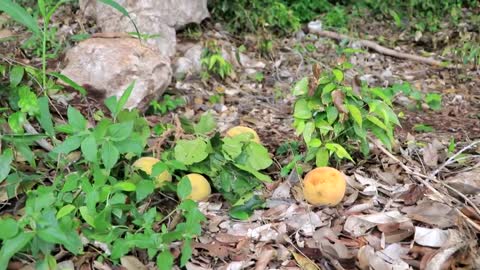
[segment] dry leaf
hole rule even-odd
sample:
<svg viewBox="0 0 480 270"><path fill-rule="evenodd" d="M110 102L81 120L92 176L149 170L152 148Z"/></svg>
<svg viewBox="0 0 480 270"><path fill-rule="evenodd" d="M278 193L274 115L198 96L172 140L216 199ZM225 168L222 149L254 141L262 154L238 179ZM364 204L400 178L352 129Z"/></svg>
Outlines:
<svg viewBox="0 0 480 270"><path fill-rule="evenodd" d="M331 95L332 95L333 102L335 106L339 112L345 114L345 115L348 114L348 110L345 108L344 103L344 97L345 99L344 93L340 90L334 90Z"/></svg>
<svg viewBox="0 0 480 270"><path fill-rule="evenodd" d="M270 261L275 257L276 251L272 247L268 246L264 247L260 253L260 254L257 259L257 262L254 269L257 270L262 270L267 269L267 267Z"/></svg>
<svg viewBox="0 0 480 270"><path fill-rule="evenodd" d="M417 244L424 246L433 247L440 247L444 245L444 244L447 240L449 236L449 231L447 230L443 230L436 228L431 228L415 227L415 231L414 240Z"/></svg>
<svg viewBox="0 0 480 270"><path fill-rule="evenodd" d="M307 258L300 254L293 251L292 250L292 254L299 267L303 270L320 270L320 269L313 261L308 258Z"/></svg>
<svg viewBox="0 0 480 270"><path fill-rule="evenodd" d="M121 265L128 270L148 270L146 266L137 259L136 257L132 256L124 256L120 258Z"/></svg>
<svg viewBox="0 0 480 270"><path fill-rule="evenodd" d="M416 206L405 207L400 210L408 215L407 216L413 220L419 221L430 225L434 225L438 226L442 228L450 227L454 225L456 221L457 215L456 211L449 206L443 203L427 200L423 201Z"/></svg>

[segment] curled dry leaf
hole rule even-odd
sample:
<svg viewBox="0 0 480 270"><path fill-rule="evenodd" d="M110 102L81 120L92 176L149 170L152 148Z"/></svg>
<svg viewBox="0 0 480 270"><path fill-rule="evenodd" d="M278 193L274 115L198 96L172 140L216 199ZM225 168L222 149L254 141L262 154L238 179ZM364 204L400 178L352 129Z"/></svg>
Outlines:
<svg viewBox="0 0 480 270"><path fill-rule="evenodd" d="M128 270L148 270L148 268L135 257L133 256L124 256L120 258L121 265Z"/></svg>
<svg viewBox="0 0 480 270"><path fill-rule="evenodd" d="M271 260L275 257L277 251L270 246L267 246L263 248L259 255L254 269L256 270L260 270L267 269L267 267Z"/></svg>
<svg viewBox="0 0 480 270"><path fill-rule="evenodd" d="M344 97L345 99L344 93L340 90L334 90L331 95L332 95L333 102L338 111L346 115L348 114L348 110L345 108L344 101Z"/></svg>
<svg viewBox="0 0 480 270"><path fill-rule="evenodd" d="M394 211L385 212L366 215L353 215L348 217L344 225L344 230L356 237L363 235L370 229L380 224L399 223L409 222L410 220L409 218L403 215L398 211L394 210Z"/></svg>
<svg viewBox="0 0 480 270"><path fill-rule="evenodd" d="M415 231L414 240L417 244L424 246L433 247L442 247L446 242L448 238L450 233L453 230L442 230L437 228L433 228L415 227Z"/></svg>
<svg viewBox="0 0 480 270"><path fill-rule="evenodd" d="M465 195L475 195L480 193L480 167L473 169L473 170L457 174L457 175L447 178L446 183L459 191ZM452 193L453 196L457 194Z"/></svg>
<svg viewBox="0 0 480 270"><path fill-rule="evenodd" d="M303 270L320 270L320 269L313 261L306 257L296 252L292 251L292 254L299 267Z"/></svg>
<svg viewBox="0 0 480 270"><path fill-rule="evenodd" d="M417 206L411 206L402 208L401 211L407 214L407 216L413 220L419 221L430 225L434 225L443 228L450 227L454 225L456 221L458 215L454 209L447 205L439 202L428 200L420 202Z"/></svg>

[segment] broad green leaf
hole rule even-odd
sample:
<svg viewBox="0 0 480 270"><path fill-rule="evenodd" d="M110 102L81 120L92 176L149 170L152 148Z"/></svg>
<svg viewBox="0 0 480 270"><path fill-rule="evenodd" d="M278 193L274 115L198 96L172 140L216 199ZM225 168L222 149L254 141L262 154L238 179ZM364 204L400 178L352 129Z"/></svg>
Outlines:
<svg viewBox="0 0 480 270"><path fill-rule="evenodd" d="M208 146L206 142L202 138L198 138L193 140L179 140L176 145L174 149L174 153L175 159L187 165L191 165L195 163L199 162L207 158L208 154Z"/></svg>
<svg viewBox="0 0 480 270"><path fill-rule="evenodd" d="M330 106L326 108L327 118L327 122L331 125L333 124L338 117L339 113L336 107L334 106Z"/></svg>
<svg viewBox="0 0 480 270"><path fill-rule="evenodd" d="M246 165L258 171L258 170L262 170L268 168L273 162L269 155L268 150L263 146L257 143L251 142L246 146L245 150L247 157Z"/></svg>
<svg viewBox="0 0 480 270"><path fill-rule="evenodd" d="M118 183L114 185L114 190L126 191L128 192L135 191L136 189L136 185L134 183L125 181L121 181L123 182L118 182Z"/></svg>
<svg viewBox="0 0 480 270"><path fill-rule="evenodd" d="M81 206L79 209L81 215L84 220L91 226L95 228L95 222L94 218L90 213L87 207L88 206Z"/></svg>
<svg viewBox="0 0 480 270"><path fill-rule="evenodd" d="M362 115L360 109L356 106L352 104L347 104L346 106L349 112L355 122L361 127L362 127Z"/></svg>
<svg viewBox="0 0 480 270"><path fill-rule="evenodd" d="M11 149L6 149L0 157L0 183L7 177L9 173L11 168L10 167L11 163L13 160L13 153Z"/></svg>
<svg viewBox="0 0 480 270"><path fill-rule="evenodd" d="M295 104L294 112L294 116L295 118L304 119L310 119L312 116L312 112L309 110L307 101L305 100L307 99L299 99Z"/></svg>
<svg viewBox="0 0 480 270"><path fill-rule="evenodd" d="M304 77L295 84L292 90L294 96L305 95L308 93L308 77Z"/></svg>
<svg viewBox="0 0 480 270"><path fill-rule="evenodd" d="M296 135L298 135L302 134L305 128L306 122L305 120L296 118L294 120L294 126L296 130Z"/></svg>
<svg viewBox="0 0 480 270"><path fill-rule="evenodd" d="M35 168L36 167L35 156L33 152L28 145L24 144L15 144L15 147L17 150L21 155L23 157L28 161L31 166Z"/></svg>
<svg viewBox="0 0 480 270"><path fill-rule="evenodd" d="M306 123L305 126L303 133L303 137L306 144L308 145L309 143L312 139L312 135L315 129L315 125L313 121L310 121Z"/></svg>
<svg viewBox="0 0 480 270"><path fill-rule="evenodd" d="M25 70L23 67L19 66L15 66L10 70L9 77L10 83L10 87L12 87L13 88L18 86L22 80L24 76ZM0 8L1 10L1 6Z"/></svg>
<svg viewBox="0 0 480 270"><path fill-rule="evenodd" d="M171 254L169 250L164 250L166 251L162 251L157 257L156 263L159 270L171 270L173 267L174 258L172 254Z"/></svg>
<svg viewBox="0 0 480 270"><path fill-rule="evenodd" d="M435 110L439 110L441 109L442 97L440 94L436 93L430 93L426 95L425 100L425 101L431 109Z"/></svg>
<svg viewBox="0 0 480 270"><path fill-rule="evenodd" d="M97 146L98 148L95 137L93 134L91 134L85 138L82 142L81 145L81 149L82 153L87 161L94 162L98 161L97 160L97 151L98 153Z"/></svg>
<svg viewBox="0 0 480 270"><path fill-rule="evenodd" d="M0 219L0 240L4 241L13 237L18 233L19 229L19 227L17 223L14 219L10 218L6 217L8 218L4 218Z"/></svg>
<svg viewBox="0 0 480 270"><path fill-rule="evenodd" d="M74 210L77 208L75 206L71 204L66 204L68 205L65 205L61 208L59 210L56 215L56 218L59 219L60 219L65 216L69 214Z"/></svg>
<svg viewBox="0 0 480 270"><path fill-rule="evenodd" d="M126 122L118 123L110 125L107 132L108 136L110 137L112 141L122 141L128 138L132 133L134 125L133 121L128 121Z"/></svg>
<svg viewBox="0 0 480 270"><path fill-rule="evenodd" d="M12 0L2 0L2 4L0 6L0 11L3 11L7 13L12 19L25 26L31 31L38 36L41 32L39 27L37 23L33 17L22 7L16 3L11 1Z"/></svg>
<svg viewBox="0 0 480 270"><path fill-rule="evenodd" d="M36 234L33 232L24 232L17 235L16 237L3 241L2 246L0 250L0 270L6 270L9 262L11 258L18 252L22 250L33 238Z"/></svg>
<svg viewBox="0 0 480 270"><path fill-rule="evenodd" d="M36 117L39 122L41 126L45 131L45 133L49 136L55 136L55 132L54 128L51 114L49 108L48 98L45 96L38 98L39 113Z"/></svg>
<svg viewBox="0 0 480 270"><path fill-rule="evenodd" d="M135 81L131 83L124 92L118 101L116 107L116 114L120 113L120 111L124 109L125 104L127 103L128 99L130 96L135 85ZM128 16L127 14L126 16Z"/></svg>
<svg viewBox="0 0 480 270"><path fill-rule="evenodd" d="M37 233L40 238L45 241L54 244L61 244L68 250L74 254L78 254L83 250L83 245L79 237L76 232L72 231L70 232L66 232L57 226L48 226L48 227L37 230Z"/></svg>
<svg viewBox="0 0 480 270"><path fill-rule="evenodd" d="M256 170L253 169L249 166L242 165L240 164L234 163L235 166L247 172L252 174L254 176L259 180L265 182L272 182L272 179L267 175L261 173Z"/></svg>
<svg viewBox="0 0 480 270"><path fill-rule="evenodd" d="M72 88L75 90L77 90L81 95L86 96L87 94L87 92L84 87L83 87L79 85L75 82L66 76L60 73L54 72L49 73L49 75L51 75L61 80L67 84Z"/></svg>
<svg viewBox="0 0 480 270"><path fill-rule="evenodd" d="M18 89L19 97L18 106L19 106L22 112L27 113L30 115L34 115L38 113L39 111L38 101L36 96L34 92L32 92L30 88L27 86L22 86Z"/></svg>
<svg viewBox="0 0 480 270"><path fill-rule="evenodd" d="M231 137L226 137L222 139L223 143L222 145L222 149L225 154L227 154L230 159L234 159L238 157L242 152L243 143L241 142L240 138L236 137L230 138Z"/></svg>
<svg viewBox="0 0 480 270"><path fill-rule="evenodd" d="M333 69L332 72L337 82L342 82L344 78L344 75L342 71L338 69Z"/></svg>
<svg viewBox="0 0 480 270"><path fill-rule="evenodd" d="M59 153L67 154L79 148L83 139L83 137L79 136L69 136L64 142L57 146L53 149L54 152Z"/></svg>
<svg viewBox="0 0 480 270"><path fill-rule="evenodd" d="M311 148L316 147L320 147L322 143L320 139L316 138L312 138L314 139L311 139L308 145Z"/></svg>
<svg viewBox="0 0 480 270"><path fill-rule="evenodd" d="M186 264L190 259L192 255L192 249L191 244L192 240L190 239L186 239L183 241L183 245L181 250L180 267L184 267Z"/></svg>
<svg viewBox="0 0 480 270"><path fill-rule="evenodd" d="M67 111L68 121L70 126L74 128L75 131L82 131L86 129L87 125L87 121L81 113L81 112L71 106L69 106Z"/></svg>
<svg viewBox="0 0 480 270"><path fill-rule="evenodd" d="M207 113L202 115L198 123L194 125L194 129L195 133L200 134L207 134L212 131L216 128L216 122L213 116L210 112Z"/></svg>
<svg viewBox="0 0 480 270"><path fill-rule="evenodd" d="M372 115L367 115L366 118L372 123L386 131L387 131L387 128L385 124L380 120L376 117Z"/></svg>
<svg viewBox="0 0 480 270"><path fill-rule="evenodd" d="M329 154L327 149L323 147L319 149L318 150L316 153L316 166L319 167L327 166L329 163Z"/></svg>
<svg viewBox="0 0 480 270"><path fill-rule="evenodd" d="M191 183L187 176L184 176L180 181L178 184L177 189L177 194L180 199L183 200L188 197L191 193L192 192L192 188Z"/></svg>
<svg viewBox="0 0 480 270"><path fill-rule="evenodd" d="M329 150L330 150L336 154L339 158L346 158L352 161L353 161L352 157L350 155L346 150L344 147L339 144L333 143L328 143L324 146Z"/></svg>
<svg viewBox="0 0 480 270"><path fill-rule="evenodd" d="M112 142L108 141L107 141L103 143L101 150L101 155L102 161L105 167L105 168L109 170L113 168L117 162L119 158L119 152Z"/></svg>
<svg viewBox="0 0 480 270"><path fill-rule="evenodd" d="M137 202L140 202L154 192L155 186L153 182L154 181L146 180L141 180L141 181L137 183L136 192L136 198Z"/></svg>

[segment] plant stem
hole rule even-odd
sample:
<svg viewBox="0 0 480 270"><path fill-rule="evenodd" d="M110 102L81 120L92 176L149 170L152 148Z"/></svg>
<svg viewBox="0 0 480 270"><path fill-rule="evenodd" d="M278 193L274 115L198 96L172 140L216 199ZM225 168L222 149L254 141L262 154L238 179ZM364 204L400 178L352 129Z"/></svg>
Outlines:
<svg viewBox="0 0 480 270"><path fill-rule="evenodd" d="M46 88L46 50L47 32L46 34L47 28L47 22L45 18L44 17L44 21L42 37L42 87L45 95L47 95Z"/></svg>

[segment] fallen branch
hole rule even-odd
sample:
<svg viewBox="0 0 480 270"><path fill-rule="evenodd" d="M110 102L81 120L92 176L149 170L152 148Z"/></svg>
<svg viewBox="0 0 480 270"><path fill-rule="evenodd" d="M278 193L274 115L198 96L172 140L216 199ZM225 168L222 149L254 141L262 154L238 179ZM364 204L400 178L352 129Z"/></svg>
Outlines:
<svg viewBox="0 0 480 270"><path fill-rule="evenodd" d="M369 48L382 54L404 59L407 59L436 66L446 66L443 62L429 58L411 54L401 52L382 46L375 42L367 40L362 40L360 39L355 41L361 46ZM342 40L353 40L355 39L346 35L330 31L319 30L311 28L309 31L323 37L327 37L333 39L341 41Z"/></svg>
<svg viewBox="0 0 480 270"><path fill-rule="evenodd" d="M39 139L35 141L38 145L49 152L53 150L53 147L47 140L43 139ZM27 121L24 124L25 131L26 130L31 134L39 134L37 130Z"/></svg>

